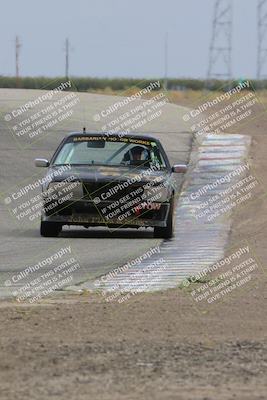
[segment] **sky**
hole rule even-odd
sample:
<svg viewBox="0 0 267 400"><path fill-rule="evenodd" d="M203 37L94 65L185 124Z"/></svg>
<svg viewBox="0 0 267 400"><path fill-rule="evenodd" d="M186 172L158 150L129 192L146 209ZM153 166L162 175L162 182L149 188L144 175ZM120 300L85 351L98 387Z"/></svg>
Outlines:
<svg viewBox="0 0 267 400"><path fill-rule="evenodd" d="M168 31L168 76L175 78L205 78L207 74L209 49L211 37L213 12L215 0L10 0L1 0L0 47L1 51L0 64L0 75L15 75L15 36L18 35L22 44L20 51L20 75L25 76L63 76L65 69L64 42L67 36L70 42L70 76L113 77L123 77L146 78L164 76L164 37ZM233 55L232 68L233 78L256 78L257 38L257 0L232 0L234 17L233 32Z"/></svg>

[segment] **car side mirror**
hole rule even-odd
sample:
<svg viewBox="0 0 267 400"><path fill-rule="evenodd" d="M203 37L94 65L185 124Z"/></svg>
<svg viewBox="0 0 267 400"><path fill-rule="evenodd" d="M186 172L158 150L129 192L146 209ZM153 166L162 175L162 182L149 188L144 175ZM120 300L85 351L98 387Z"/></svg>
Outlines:
<svg viewBox="0 0 267 400"><path fill-rule="evenodd" d="M172 167L172 172L177 173L186 173L187 171L187 165L185 164L177 164L173 166Z"/></svg>
<svg viewBox="0 0 267 400"><path fill-rule="evenodd" d="M35 159L35 166L38 167L48 167L50 163L49 162L48 160L40 158L36 158L38 159Z"/></svg>

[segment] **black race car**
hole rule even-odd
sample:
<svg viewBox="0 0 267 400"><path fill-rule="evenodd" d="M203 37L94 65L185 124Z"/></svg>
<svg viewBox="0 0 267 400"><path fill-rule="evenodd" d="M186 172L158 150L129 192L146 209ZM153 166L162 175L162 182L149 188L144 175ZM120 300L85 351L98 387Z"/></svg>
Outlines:
<svg viewBox="0 0 267 400"><path fill-rule="evenodd" d="M154 237L169 238L173 236L173 225L175 202L175 181L173 173L183 173L187 170L185 165L176 165L171 167L166 154L159 140L150 136L127 134L90 133L84 132L71 134L62 141L53 156L50 162L44 159L35 159L35 165L39 167L49 167L46 175L43 179L42 192L43 207L40 232L42 236L57 236L65 225L80 225L85 227L100 226L105 226L112 229L125 228L154 227Z"/></svg>

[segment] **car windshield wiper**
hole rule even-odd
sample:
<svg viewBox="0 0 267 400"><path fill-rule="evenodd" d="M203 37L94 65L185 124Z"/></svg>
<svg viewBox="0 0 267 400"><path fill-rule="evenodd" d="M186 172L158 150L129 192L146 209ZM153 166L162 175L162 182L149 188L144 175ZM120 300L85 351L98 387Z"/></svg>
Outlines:
<svg viewBox="0 0 267 400"><path fill-rule="evenodd" d="M54 166L61 166L65 165L74 166L122 166L119 164L114 164L98 163L69 163L65 164L54 164Z"/></svg>

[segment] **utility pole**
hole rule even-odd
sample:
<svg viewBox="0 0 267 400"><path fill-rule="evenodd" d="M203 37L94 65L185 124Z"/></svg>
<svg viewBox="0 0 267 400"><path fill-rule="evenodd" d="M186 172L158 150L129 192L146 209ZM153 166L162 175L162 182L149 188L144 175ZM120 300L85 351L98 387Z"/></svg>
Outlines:
<svg viewBox="0 0 267 400"><path fill-rule="evenodd" d="M70 39L66 38L65 45L65 76L68 81L69 78L69 40Z"/></svg>
<svg viewBox="0 0 267 400"><path fill-rule="evenodd" d="M216 0L214 9L214 13L212 29L212 35L209 56L209 64L207 78L208 82L213 79L226 79L231 80L232 76L232 27L233 23L232 0Z"/></svg>
<svg viewBox="0 0 267 400"><path fill-rule="evenodd" d="M258 80L265 79L267 75L266 75L265 71L267 72L264 68L266 63L267 55L267 1L265 0L258 0L258 40L257 63L257 78Z"/></svg>
<svg viewBox="0 0 267 400"><path fill-rule="evenodd" d="M20 81L19 83L20 78L19 73L20 68L19 67L19 60L21 44L20 43L19 38L20 37L16 36L15 43L15 51L16 69L16 87L18 88L20 85Z"/></svg>
<svg viewBox="0 0 267 400"><path fill-rule="evenodd" d="M164 90L167 90L168 88L168 33L167 31L165 35L164 46Z"/></svg>

